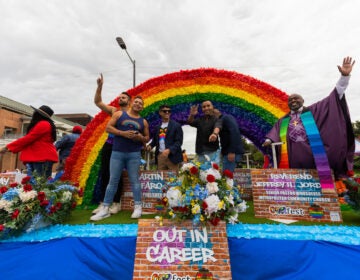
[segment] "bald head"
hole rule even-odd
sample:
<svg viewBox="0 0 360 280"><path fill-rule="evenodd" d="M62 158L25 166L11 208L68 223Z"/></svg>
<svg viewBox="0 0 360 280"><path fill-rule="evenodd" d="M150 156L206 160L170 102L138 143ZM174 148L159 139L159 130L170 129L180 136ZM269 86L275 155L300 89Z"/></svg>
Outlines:
<svg viewBox="0 0 360 280"><path fill-rule="evenodd" d="M303 106L304 100L302 96L298 94L291 94L288 99L288 105L289 109L293 111L297 111Z"/></svg>

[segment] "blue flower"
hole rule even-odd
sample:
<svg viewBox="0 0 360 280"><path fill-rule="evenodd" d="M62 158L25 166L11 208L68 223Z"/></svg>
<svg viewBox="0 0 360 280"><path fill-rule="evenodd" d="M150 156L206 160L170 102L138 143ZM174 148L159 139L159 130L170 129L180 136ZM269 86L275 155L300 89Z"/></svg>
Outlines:
<svg viewBox="0 0 360 280"><path fill-rule="evenodd" d="M7 192L4 193L2 197L4 200L11 201L17 197L18 197L18 190L14 188L10 188Z"/></svg>

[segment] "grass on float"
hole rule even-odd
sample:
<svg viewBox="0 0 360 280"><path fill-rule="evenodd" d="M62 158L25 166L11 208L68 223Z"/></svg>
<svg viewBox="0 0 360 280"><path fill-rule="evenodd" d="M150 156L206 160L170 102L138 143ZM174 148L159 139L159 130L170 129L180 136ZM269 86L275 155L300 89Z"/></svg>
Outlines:
<svg viewBox="0 0 360 280"><path fill-rule="evenodd" d="M93 224L137 224L137 219L131 219L131 215L132 211L128 211L124 210L118 213L100 221L90 221L91 214L93 210L75 209L71 214L71 216L62 224L69 224L73 225L94 223ZM288 225L329 225L340 226L338 225L347 226L360 226L360 213L349 210L347 211L342 211L343 223L325 223L321 222L299 221ZM280 224L282 223L263 218L255 218L253 204L253 202L246 202L249 207L246 212L239 215L239 222L246 224ZM144 219L152 219L159 214L154 214L143 214L141 218Z"/></svg>

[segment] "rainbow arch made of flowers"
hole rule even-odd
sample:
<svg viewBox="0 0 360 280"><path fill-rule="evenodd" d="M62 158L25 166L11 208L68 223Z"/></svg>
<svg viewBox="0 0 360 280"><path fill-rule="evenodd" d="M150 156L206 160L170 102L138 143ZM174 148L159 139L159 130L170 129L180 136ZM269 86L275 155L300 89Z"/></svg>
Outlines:
<svg viewBox="0 0 360 280"><path fill-rule="evenodd" d="M191 70L184 70L149 79L136 87L127 91L132 96L140 95L144 100L144 108L142 115L149 123L151 134L160 122L158 111L159 106L166 103L172 107L172 118L182 124L186 123L191 105L200 103L205 100L211 100L215 107L225 113L233 115L236 119L243 135L252 142L260 149L265 136L279 117L283 116L288 111L287 100L287 94L268 84L246 75L235 72L210 68L202 68ZM107 123L110 118L106 113L100 112L95 117L87 126L74 147L70 156L67 160L65 172L63 179L78 183L79 187L86 189L86 186L95 184L100 164L99 154L107 136L105 129ZM118 107L118 98L115 98L110 104Z"/></svg>

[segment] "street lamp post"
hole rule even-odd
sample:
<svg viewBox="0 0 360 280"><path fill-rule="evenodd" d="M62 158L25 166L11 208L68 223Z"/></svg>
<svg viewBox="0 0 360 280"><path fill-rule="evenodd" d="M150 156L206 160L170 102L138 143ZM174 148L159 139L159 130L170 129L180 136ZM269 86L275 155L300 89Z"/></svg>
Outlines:
<svg viewBox="0 0 360 280"><path fill-rule="evenodd" d="M136 68L136 64L134 59L132 59L127 50L127 48L125 43L121 37L117 37L116 40L121 48L125 50L133 66L133 87L135 87L135 78Z"/></svg>

